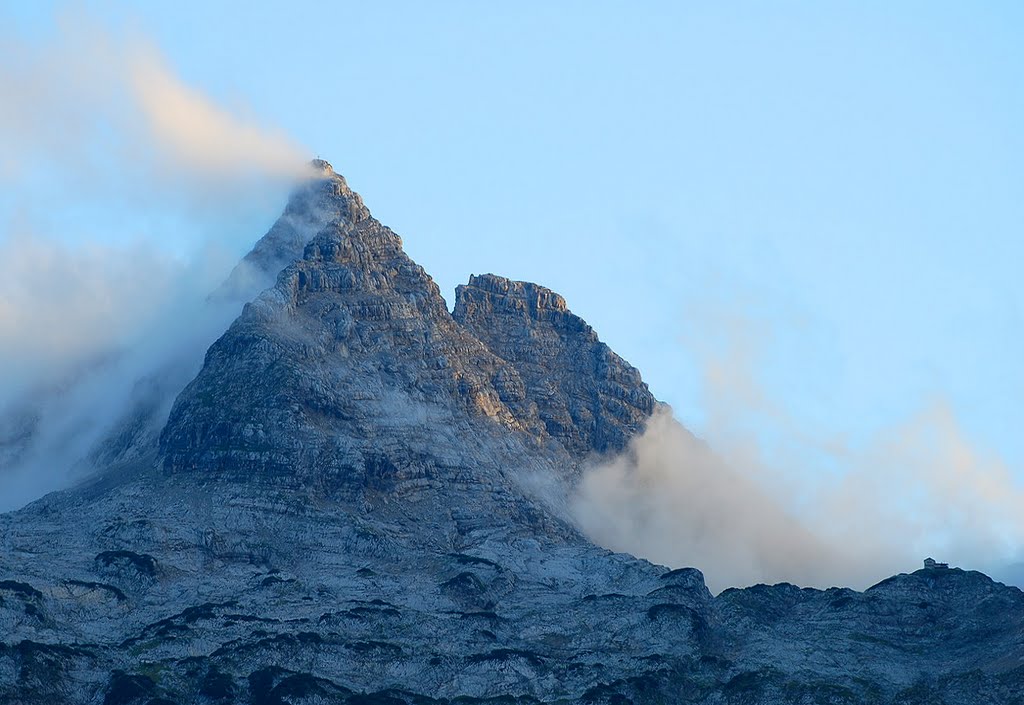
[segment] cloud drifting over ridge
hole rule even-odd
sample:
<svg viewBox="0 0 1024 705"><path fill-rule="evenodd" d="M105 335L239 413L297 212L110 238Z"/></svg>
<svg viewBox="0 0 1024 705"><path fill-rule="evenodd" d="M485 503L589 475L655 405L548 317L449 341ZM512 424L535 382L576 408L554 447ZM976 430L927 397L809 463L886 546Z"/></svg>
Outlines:
<svg viewBox="0 0 1024 705"><path fill-rule="evenodd" d="M306 160L305 151L286 135L219 106L203 92L186 84L176 75L154 45L140 37L127 38L110 34L85 20L64 18L55 36L41 44L28 44L16 36L0 35L0 96L6 108L0 112L0 137L7 153L4 172L10 178L43 158L62 168L92 172L110 158L116 166L133 173L144 170L151 179L172 172L193 177L218 178L252 172L266 176L299 176Z"/></svg>
<svg viewBox="0 0 1024 705"><path fill-rule="evenodd" d="M53 36L32 44L0 32L0 151L4 156L0 182L6 189L0 210L0 292L0 360L7 371L0 376L0 403L15 379L53 378L55 362L76 362L120 343L159 309L185 294L181 288L214 287L238 254L238 244L207 239L226 221L240 220L271 193L275 202L307 166L302 149L281 133L234 114L177 77L155 47L140 37L116 36L92 25L88 18L63 18ZM111 221L128 232L108 233Z"/></svg>
<svg viewBox="0 0 1024 705"><path fill-rule="evenodd" d="M31 378L69 360L98 353L137 328L169 298L185 264L141 243L113 246L90 242L72 249L57 242L22 232L11 235L0 243L0 361L4 368L3 378L10 380ZM5 390L0 386L0 400Z"/></svg>
<svg viewBox="0 0 1024 705"><path fill-rule="evenodd" d="M659 411L624 453L597 463L585 472L573 498L573 512L582 529L597 543L674 567L695 566L704 571L712 590L757 583L791 582L816 588L837 585L864 588L891 574L916 569L927 554L963 567L986 571L998 579L1016 581L1009 564L1018 561L1024 541L1024 491L1003 462L973 447L947 405L934 403L904 423L883 432L865 449L832 446L828 460L840 471L821 473L812 461L790 466L775 465L753 440L722 434L712 449L676 422L667 406Z"/></svg>
<svg viewBox="0 0 1024 705"><path fill-rule="evenodd" d="M239 311L239 301L210 303L207 298L265 226L266 203L282 204L287 188L307 172L305 151L282 133L223 107L176 75L154 45L143 38L119 36L92 25L88 18L65 18L48 40L31 43L0 30L0 233L0 512L67 484L84 471L81 460L143 395L159 417L197 368L207 347Z"/></svg>
<svg viewBox="0 0 1024 705"><path fill-rule="evenodd" d="M827 554L824 546L770 494L714 454L709 447L676 422L667 408L658 409L643 433L632 441L626 452L593 466L585 473L574 498L573 511L585 533L602 545L672 566L695 566L704 571L712 588L758 581L762 575L795 576L805 565L823 560ZM788 545L785 551L775 550L781 540Z"/></svg>
<svg viewBox="0 0 1024 705"><path fill-rule="evenodd" d="M286 136L229 113L212 102L198 91L182 83L155 51L149 50L134 58L129 78L137 104L145 118L151 139L166 151L166 156L176 159L189 169L216 174L231 174L240 171L254 171L298 177L305 163L304 152Z"/></svg>

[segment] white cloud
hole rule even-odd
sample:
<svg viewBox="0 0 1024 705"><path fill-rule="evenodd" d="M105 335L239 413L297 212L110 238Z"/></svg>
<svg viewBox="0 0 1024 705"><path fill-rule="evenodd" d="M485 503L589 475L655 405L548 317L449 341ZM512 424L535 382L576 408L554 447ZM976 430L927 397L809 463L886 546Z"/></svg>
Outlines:
<svg viewBox="0 0 1024 705"><path fill-rule="evenodd" d="M719 435L713 451L676 421L667 408L660 410L624 453L594 464L584 474L573 499L573 511L582 529L599 544L671 566L694 566L703 570L713 590L764 582L787 582L820 587L842 585L864 588L893 573L917 569L925 555L1014 580L1010 565L1019 559L1024 541L1024 490L1001 460L974 447L946 404L934 403L907 421L883 432L867 448L855 449L831 442L815 442L816 452L801 459L789 454L787 465L778 465L754 438L735 431ZM825 447L830 472L815 464ZM749 415L750 409L736 409L737 418ZM762 424L771 423L769 415L760 415Z"/></svg>
<svg viewBox="0 0 1024 705"><path fill-rule="evenodd" d="M0 112L0 136L6 152L4 173L20 177L43 161L62 170L77 172L84 183L99 169L106 171L111 163L126 173L160 183L169 176L203 179L206 184L228 176L297 177L307 161L306 151L279 130L268 128L256 120L225 109L200 90L181 81L154 45L140 37L117 36L93 25L86 17L63 17L51 40L32 44L10 35L0 35L0 99L6 108Z"/></svg>
<svg viewBox="0 0 1024 705"><path fill-rule="evenodd" d="M159 417L200 365L205 349L239 311L239 301L208 303L207 298L260 233L256 224L236 243L228 233L242 224L261 223L268 203L282 203L287 189L306 169L306 154L289 137L221 105L177 76L153 44L138 36L116 35L94 25L87 17L64 17L50 38L31 43L0 30L0 228L0 510L9 509L70 482L83 468L81 460L147 389Z"/></svg>

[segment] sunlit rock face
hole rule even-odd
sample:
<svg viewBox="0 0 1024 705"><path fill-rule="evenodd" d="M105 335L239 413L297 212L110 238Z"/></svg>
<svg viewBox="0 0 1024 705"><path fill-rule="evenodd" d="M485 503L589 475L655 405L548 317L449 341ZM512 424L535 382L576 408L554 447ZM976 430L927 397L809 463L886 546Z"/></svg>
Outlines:
<svg viewBox="0 0 1024 705"><path fill-rule="evenodd" d="M454 317L493 351L512 365L524 383L526 396L535 405L547 431L578 458L591 453L623 450L629 438L638 433L655 409L655 400L642 380L639 372L603 344L589 325L570 311L561 296L539 285L515 281L489 274L471 277L468 284L457 288Z"/></svg>
<svg viewBox="0 0 1024 705"><path fill-rule="evenodd" d="M626 447L657 406L638 372L606 347L560 296L540 286L489 275L470 278L450 314L431 278L404 253L399 237L371 216L362 201L324 161L224 287L236 293L265 276L265 284L207 352L198 374L180 389L159 434L117 436L118 460L82 485L0 518L0 702L165 705L169 703L797 703L1012 703L1024 690L1024 595L976 573L935 567L891 578L866 591L802 589L784 584L710 594L698 569L671 570L591 545L569 521L565 501L583 463Z"/></svg>

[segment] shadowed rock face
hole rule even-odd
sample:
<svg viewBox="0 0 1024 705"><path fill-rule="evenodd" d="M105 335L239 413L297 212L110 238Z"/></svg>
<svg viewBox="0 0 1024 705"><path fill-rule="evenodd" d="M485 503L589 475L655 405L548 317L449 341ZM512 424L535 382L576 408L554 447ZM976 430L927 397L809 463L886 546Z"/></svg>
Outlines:
<svg viewBox="0 0 1024 705"><path fill-rule="evenodd" d="M200 373L180 392L158 440L128 440L133 452L86 484L0 517L0 703L206 704L689 703L717 704L1015 703L1024 691L1024 594L977 573L934 568L888 579L864 592L761 585L712 597L696 569L670 570L589 544L567 520L564 499L585 457L621 449L642 426L656 404L637 372L608 349L557 293L487 274L460 288L452 315L429 276L404 254L399 237L378 222L325 162L318 176L294 195L284 215L246 259L262 268L280 265L275 278L209 349Z"/></svg>

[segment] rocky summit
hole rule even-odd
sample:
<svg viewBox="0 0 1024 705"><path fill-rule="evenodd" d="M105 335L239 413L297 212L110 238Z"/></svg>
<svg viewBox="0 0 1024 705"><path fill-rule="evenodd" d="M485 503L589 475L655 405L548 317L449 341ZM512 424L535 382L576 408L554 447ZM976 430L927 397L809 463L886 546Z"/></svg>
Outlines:
<svg viewBox="0 0 1024 705"><path fill-rule="evenodd" d="M248 300L152 431L104 440L109 462L83 483L0 517L0 703L18 704L166 705L191 703L417 705L458 703L961 704L1024 702L1024 594L977 573L935 566L890 578L863 592L760 585L711 595L696 568L669 569L592 545L574 526L565 502L585 462L626 449L658 406L637 370L611 351L559 295L543 287L487 274L458 288L452 313L429 275L405 254L400 237L376 220L329 163L315 162L315 177L296 191L281 217L214 296Z"/></svg>

